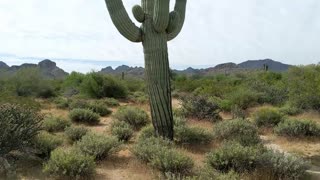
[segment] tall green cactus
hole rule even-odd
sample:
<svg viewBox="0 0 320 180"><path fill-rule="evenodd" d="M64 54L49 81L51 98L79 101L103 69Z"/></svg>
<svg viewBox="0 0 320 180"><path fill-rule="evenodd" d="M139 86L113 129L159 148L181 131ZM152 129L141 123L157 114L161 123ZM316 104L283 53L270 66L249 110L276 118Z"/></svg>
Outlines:
<svg viewBox="0 0 320 180"><path fill-rule="evenodd" d="M122 0L105 0L109 13L114 24L118 30L124 37L133 42L142 42L144 50L145 62L145 74L150 101L150 105L153 125L155 129L156 135L173 140L173 118L171 98L170 78L167 42L175 38L180 32L183 26L185 16L185 12L187 0L176 0L174 11L170 12L169 3L170 5L170 0L141 0L142 6L135 5L132 10L135 19L143 25L140 28L135 25L129 17L123 5Z"/></svg>

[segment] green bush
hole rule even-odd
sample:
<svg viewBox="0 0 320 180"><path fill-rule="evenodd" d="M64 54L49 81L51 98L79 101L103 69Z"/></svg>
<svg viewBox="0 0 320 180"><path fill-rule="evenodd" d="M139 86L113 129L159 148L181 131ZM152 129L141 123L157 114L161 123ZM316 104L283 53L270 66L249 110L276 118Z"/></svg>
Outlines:
<svg viewBox="0 0 320 180"><path fill-rule="evenodd" d="M136 103L143 104L148 102L148 100L149 100L147 95L146 94L146 93L138 91L139 92L135 92L131 95L129 97L130 100Z"/></svg>
<svg viewBox="0 0 320 180"><path fill-rule="evenodd" d="M115 107L120 106L120 104L118 100L114 98L106 98L101 101L106 105L111 107Z"/></svg>
<svg viewBox="0 0 320 180"><path fill-rule="evenodd" d="M29 97L25 97L17 96L9 92L1 92L0 90L0 105L7 104L12 104L16 106L23 107L24 107L29 110L34 111L40 111L41 107L41 105L35 98Z"/></svg>
<svg viewBox="0 0 320 180"><path fill-rule="evenodd" d="M237 120L229 120L223 121L217 124L214 128L214 138L221 140L234 141L238 142L239 143L244 146L253 145L260 143L260 137L259 139L258 129L250 122L246 120L239 120L235 119Z"/></svg>
<svg viewBox="0 0 320 180"><path fill-rule="evenodd" d="M67 127L71 125L71 121L65 119L61 117L47 116L43 121L42 125L43 129L49 132L57 132L62 131Z"/></svg>
<svg viewBox="0 0 320 180"><path fill-rule="evenodd" d="M0 104L0 125L1 129L0 134L0 158L12 151L16 150L20 150L26 147L31 143L33 139L41 129L41 125L42 117L35 111L22 106L7 104Z"/></svg>
<svg viewBox="0 0 320 180"><path fill-rule="evenodd" d="M144 126L148 123L149 119L149 117L147 113L143 110L135 107L130 106L126 106L124 107L120 107L118 111L115 113L114 117L120 121L123 121L129 124L135 128L136 129L138 129Z"/></svg>
<svg viewBox="0 0 320 180"><path fill-rule="evenodd" d="M104 116L109 115L113 112L107 108L104 104L100 103L90 103L88 109L89 109L98 114L101 116Z"/></svg>
<svg viewBox="0 0 320 180"><path fill-rule="evenodd" d="M73 142L78 141L84 136L88 133L89 130L86 128L82 126L70 126L65 129L65 133L69 140L71 140Z"/></svg>
<svg viewBox="0 0 320 180"><path fill-rule="evenodd" d="M127 91L128 91L125 85L123 84L117 79L111 76L107 76L99 73L93 72L86 75L81 85L81 92L93 98L102 98L106 97L119 98L125 98L127 95Z"/></svg>
<svg viewBox="0 0 320 180"><path fill-rule="evenodd" d="M197 96L191 95L189 96L185 96L181 98L183 111L186 112L186 115L189 116L195 117L202 120L203 119L208 119L212 121L215 121L223 119L219 116L220 108L215 102L208 100L209 99L203 96Z"/></svg>
<svg viewBox="0 0 320 180"><path fill-rule="evenodd" d="M263 154L260 159L260 163L261 171L264 172L263 175L265 177L269 176L269 179L300 179L304 177L305 173L308 168L308 165L303 159L293 155L290 155L282 153L275 151L269 150L264 153Z"/></svg>
<svg viewBox="0 0 320 180"><path fill-rule="evenodd" d="M279 108L280 113L287 115L294 116L299 114L302 113L302 110L298 108L288 104L284 105L283 107Z"/></svg>
<svg viewBox="0 0 320 180"><path fill-rule="evenodd" d="M163 172L168 172L176 174L185 174L190 173L193 167L193 163L192 159L179 152L173 148L173 144L169 141L154 137L148 138L140 138L138 142L134 146L132 150L135 155L141 160L148 162L156 168Z"/></svg>
<svg viewBox="0 0 320 180"><path fill-rule="evenodd" d="M254 116L254 120L258 127L266 126L268 127L272 126L271 127L275 126L283 120L283 116L277 109L273 108L271 108L265 107L260 109L256 112L255 112L253 116Z"/></svg>
<svg viewBox="0 0 320 180"><path fill-rule="evenodd" d="M69 105L69 107L72 111L72 109L88 109L89 105L89 102L85 101L87 100L79 99L74 99L74 101L73 99Z"/></svg>
<svg viewBox="0 0 320 180"><path fill-rule="evenodd" d="M109 136L102 135L93 133L88 133L84 136L83 136L81 140L76 143L76 147L83 153L94 157L95 159L100 160L104 158L113 153L117 152L119 149L120 144L117 139L117 138Z"/></svg>
<svg viewBox="0 0 320 180"><path fill-rule="evenodd" d="M232 103L230 104L236 105L240 108L242 109L246 109L255 105L258 103L259 95L259 94L247 88L238 88L237 90L233 91L229 94L227 95L227 99Z"/></svg>
<svg viewBox="0 0 320 180"><path fill-rule="evenodd" d="M212 140L212 136L211 133L207 132L205 129L196 127L188 127L186 124L186 120L180 117L174 117L174 123L175 121L174 128L174 138L177 143L190 143L188 144L208 143Z"/></svg>
<svg viewBox="0 0 320 180"><path fill-rule="evenodd" d="M54 98L54 103L55 103L57 108L61 109L65 109L69 108L70 101L69 99L65 99L65 98L60 97L55 99Z"/></svg>
<svg viewBox="0 0 320 180"><path fill-rule="evenodd" d="M60 137L56 136L44 131L45 132L42 132L36 136L33 143L36 150L38 150L38 154L42 157L44 157L46 158L50 156L51 151L52 151L61 145L62 145L63 141Z"/></svg>
<svg viewBox="0 0 320 180"><path fill-rule="evenodd" d="M242 146L241 144L232 142L229 142L214 150L207 155L207 163L212 167L220 171L225 172L232 170L239 172L253 171L257 167L259 158L261 152L260 148L259 148L252 146Z"/></svg>
<svg viewBox="0 0 320 180"><path fill-rule="evenodd" d="M67 149L58 148L51 153L51 156L49 160L44 166L44 172L50 174L62 177L75 177L76 179L80 177L88 177L94 174L95 170L95 165L94 158L91 156L85 155L77 150L76 149L72 149L66 150Z"/></svg>
<svg viewBox="0 0 320 180"><path fill-rule="evenodd" d="M307 136L313 136L320 137L320 125L310 120L303 120L291 119L287 119L282 122L279 123L278 126L275 127L274 131L279 135L295 137Z"/></svg>
<svg viewBox="0 0 320 180"><path fill-rule="evenodd" d="M155 131L153 126L152 125L148 125L148 126L143 127L140 132L139 137L139 139L144 139L152 137L155 137Z"/></svg>
<svg viewBox="0 0 320 180"><path fill-rule="evenodd" d="M100 121L99 117L100 118L99 114L97 114L90 110L86 109L74 109L70 112L69 116L72 121L77 122L91 124L98 124Z"/></svg>
<svg viewBox="0 0 320 180"><path fill-rule="evenodd" d="M123 121L114 121L112 124L111 129L112 135L117 137L120 141L128 141L132 136L134 132L129 124Z"/></svg>

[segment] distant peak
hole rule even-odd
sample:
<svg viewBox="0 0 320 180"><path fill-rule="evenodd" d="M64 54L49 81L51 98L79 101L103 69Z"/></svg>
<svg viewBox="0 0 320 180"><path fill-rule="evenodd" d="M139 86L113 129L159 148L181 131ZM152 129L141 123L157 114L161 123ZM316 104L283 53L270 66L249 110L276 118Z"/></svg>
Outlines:
<svg viewBox="0 0 320 180"><path fill-rule="evenodd" d="M0 69L5 68L9 68L9 66L5 63L2 61L0 61Z"/></svg>
<svg viewBox="0 0 320 180"><path fill-rule="evenodd" d="M56 67L56 63L48 59L46 59L38 63L38 66L41 68L55 68Z"/></svg>

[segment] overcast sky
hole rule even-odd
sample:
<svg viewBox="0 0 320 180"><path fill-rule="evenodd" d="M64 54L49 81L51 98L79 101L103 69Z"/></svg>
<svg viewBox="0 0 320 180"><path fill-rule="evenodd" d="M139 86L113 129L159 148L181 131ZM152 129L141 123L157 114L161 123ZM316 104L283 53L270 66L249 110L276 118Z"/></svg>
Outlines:
<svg viewBox="0 0 320 180"><path fill-rule="evenodd" d="M320 0L188 0L186 22L181 34L174 40L169 43L170 64L175 68L210 66L230 61L238 63L250 59L260 59L269 58L291 64L301 64L318 63L320 59ZM54 59L60 66L68 71L75 70L85 72L94 69L99 70L103 67L110 65L114 66L124 63L130 65L143 65L143 53L141 44L132 43L121 36L113 25L106 9L104 0L0 0L0 59L10 65L26 62L34 62L44 58ZM139 4L141 0L122 0L131 18L132 16L131 9L134 4ZM174 0L170 1L173 9Z"/></svg>

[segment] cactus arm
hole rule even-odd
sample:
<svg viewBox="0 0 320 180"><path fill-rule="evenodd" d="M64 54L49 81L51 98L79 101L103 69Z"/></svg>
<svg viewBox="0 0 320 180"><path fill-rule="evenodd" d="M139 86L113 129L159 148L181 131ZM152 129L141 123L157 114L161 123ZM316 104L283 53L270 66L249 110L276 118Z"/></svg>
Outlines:
<svg viewBox="0 0 320 180"><path fill-rule="evenodd" d="M175 31L179 26L178 26L180 22L180 17L179 13L175 12L177 11L172 11L170 14L169 24L167 29L167 33L171 33Z"/></svg>
<svg viewBox="0 0 320 180"><path fill-rule="evenodd" d="M180 20L177 26L172 32L168 31L167 30L168 34L168 41L169 41L175 38L181 31L184 23L186 10L186 6L187 0L176 0L176 2L174 10L175 11L179 14L180 18Z"/></svg>
<svg viewBox="0 0 320 180"><path fill-rule="evenodd" d="M132 8L132 12L136 20L141 23L144 22L145 18L145 14L141 6L137 5L136 5Z"/></svg>
<svg viewBox="0 0 320 180"><path fill-rule="evenodd" d="M154 3L154 8L153 23L154 27L157 32L165 32L166 28L167 29L169 22L169 11L170 11L169 7L170 3L168 2L171 0L155 0Z"/></svg>
<svg viewBox="0 0 320 180"><path fill-rule="evenodd" d="M105 0L107 7L108 10L111 17L112 21L118 30L124 37L133 42L141 42L142 38L142 34L140 28L139 28L132 22L127 13L122 2L122 0Z"/></svg>

